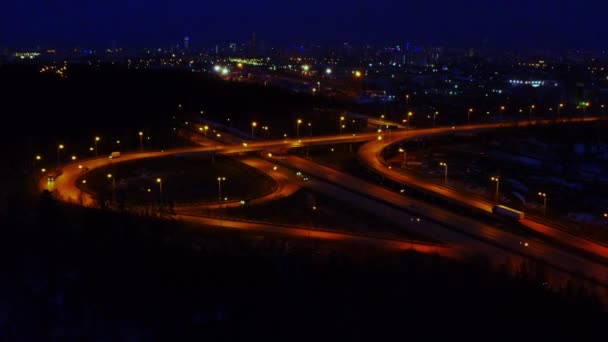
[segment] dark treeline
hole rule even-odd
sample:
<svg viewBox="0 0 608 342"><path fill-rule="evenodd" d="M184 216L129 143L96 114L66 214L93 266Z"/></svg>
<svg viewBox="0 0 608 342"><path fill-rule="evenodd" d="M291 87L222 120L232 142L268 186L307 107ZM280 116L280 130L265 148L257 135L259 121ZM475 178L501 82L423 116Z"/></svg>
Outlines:
<svg viewBox="0 0 608 342"><path fill-rule="evenodd" d="M62 206L45 193L33 207L17 206L2 214L3 223L0 239L0 265L4 279L0 284L0 340L44 340L56 335L59 340L185 340L209 337L225 340L302 340L306 339L383 340L389 337L484 337L487 331L509 337L577 337L583 339L594 336L605 317L591 298L582 291L568 288L556 294L547 291L535 275L525 272L514 278L502 272L490 271L481 259L465 264L414 253L387 253L354 246L332 246L320 242L222 233L212 230L193 230L170 220Z"/></svg>

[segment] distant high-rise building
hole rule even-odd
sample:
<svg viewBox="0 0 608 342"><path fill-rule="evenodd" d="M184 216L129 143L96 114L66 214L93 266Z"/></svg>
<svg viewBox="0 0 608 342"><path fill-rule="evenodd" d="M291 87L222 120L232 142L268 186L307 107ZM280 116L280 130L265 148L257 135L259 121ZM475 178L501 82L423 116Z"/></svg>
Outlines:
<svg viewBox="0 0 608 342"><path fill-rule="evenodd" d="M189 36L185 36L184 39L184 48L185 50L189 50L190 48L190 38Z"/></svg>
<svg viewBox="0 0 608 342"><path fill-rule="evenodd" d="M235 43L230 43L229 46L230 49L233 53L236 52L237 48L237 44Z"/></svg>

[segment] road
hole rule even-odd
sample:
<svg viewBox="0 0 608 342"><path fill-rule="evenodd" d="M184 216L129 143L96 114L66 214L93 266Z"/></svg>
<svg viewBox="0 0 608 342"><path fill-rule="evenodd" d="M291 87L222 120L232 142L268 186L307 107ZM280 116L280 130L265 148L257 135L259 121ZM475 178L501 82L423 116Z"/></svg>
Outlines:
<svg viewBox="0 0 608 342"><path fill-rule="evenodd" d="M410 215L404 215L404 211L425 218L426 224L408 224L407 229L449 244L457 246L469 256L477 254L484 255L497 266L504 264L507 260L519 262L526 259L541 260L554 268L552 279L569 279L573 275L580 275L606 285L599 287L592 285L608 301L608 266L581 257L562 250L539 240L524 240L518 235L498 229L488 224L445 210L440 207L406 197L388 189L303 158L291 156L284 159L276 160L276 162L337 186L337 189L323 187L311 182L315 190L346 202L356 201L359 208L379 214L384 213L383 218L402 224L409 221ZM522 242L528 242L528 246L522 245Z"/></svg>
<svg viewBox="0 0 608 342"><path fill-rule="evenodd" d="M454 248L443 244L402 240L394 238L384 238L362 234L350 233L319 229L313 229L306 227L302 227L261 222L243 221L230 219L178 214L174 217L185 222L205 226L268 233L301 238L306 238L345 243L366 245L389 250L411 250L423 253L436 254L445 257L455 258L456 252Z"/></svg>
<svg viewBox="0 0 608 342"><path fill-rule="evenodd" d="M506 257L510 260L517 260L522 257L542 260L559 271L563 271L569 274L580 274L604 284L608 284L608 268L600 263L588 260L561 250L541 241L533 241L523 249L520 236L497 229L486 224L397 194L385 188L316 164L301 158L288 157L281 162L348 190L340 195L342 199L346 199L354 192L401 211L413 212L423 217L427 217L442 224L427 223L413 226L419 233L423 233L459 247L458 251L466 250L484 254L494 261L502 263ZM66 165L62 168L63 174L56 179L53 185L58 191L62 200L85 205L92 205L92 199L75 185L82 172L77 165L82 165L91 170L108 164L132 160L190 153L216 153L229 154L254 151L291 148L312 145L370 141L361 148L358 157L373 170L385 177L403 184L411 184L486 211L491 210L491 203L468 198L452 190L433 183L424 184L406 174L387 168L379 152L390 144L400 140L459 131L477 131L497 128L511 124L497 123L454 128L448 127L426 129L404 132L393 132L391 141L378 139L379 132L354 135L338 135L304 138L296 140L280 140L251 142L246 145L222 145L184 148L168 151L149 152L125 154L118 159L99 158ZM221 224L227 222L239 229L260 229L271 224L262 223L246 225L222 219L215 221L198 217L183 215L179 217L193 222ZM298 234L305 232L310 236L337 240L336 232L321 234L317 230L300 227L289 227L281 226L283 231L292 230ZM575 240L574 245L580 248L584 242L603 253L602 247L590 241L571 236ZM376 237L347 234L352 239L372 243ZM326 193L338 193L338 191L329 191L327 186L317 185L316 189ZM40 182L40 188L45 189L48 185L43 178ZM357 200L361 206L366 207L360 196ZM552 121L534 121L538 124L546 124ZM608 298L603 291L601 298ZM585 121L596 120L588 117ZM518 125L529 124L521 121ZM267 169L270 164L263 166L259 166ZM425 246L421 251L428 250Z"/></svg>
<svg viewBox="0 0 608 342"><path fill-rule="evenodd" d="M374 139L361 146L358 152L358 158L366 167L385 178L405 186L423 190L468 207L475 208L487 213L491 213L493 207L496 203L480 198L459 192L451 188L411 175L398 168L389 168L388 164L383 158L381 152L390 145L410 139L446 134L465 131L472 132L497 128L505 125L500 123L463 126L459 127L444 127L418 130L407 132L393 132L391 141ZM598 243L569 233L565 231L534 220L529 217L519 222L527 227L539 233L552 238L568 246L591 253L608 260L608 247ZM552 120L534 120L530 122L526 121L517 123L519 127L531 124L551 124ZM593 121L600 120L598 118L585 118L576 120Z"/></svg>

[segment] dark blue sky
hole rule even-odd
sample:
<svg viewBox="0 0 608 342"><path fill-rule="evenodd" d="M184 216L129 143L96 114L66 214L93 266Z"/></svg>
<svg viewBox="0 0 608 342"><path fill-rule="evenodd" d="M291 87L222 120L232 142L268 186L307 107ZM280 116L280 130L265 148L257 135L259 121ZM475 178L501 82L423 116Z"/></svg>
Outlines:
<svg viewBox="0 0 608 342"><path fill-rule="evenodd" d="M453 46L480 46L485 38L491 47L519 48L605 48L608 41L608 26L603 22L608 10L608 2L601 0L451 0L431 0L419 1L397 0L309 0L305 1L283 0L235 0L229 1L157 0L1 0L0 5L0 44L28 47L39 44L45 46L92 46L107 47L113 39L121 46L143 46L176 44L186 35L191 36L192 45L222 42L245 42L255 30L258 40L274 44L297 42L402 42L406 41Z"/></svg>

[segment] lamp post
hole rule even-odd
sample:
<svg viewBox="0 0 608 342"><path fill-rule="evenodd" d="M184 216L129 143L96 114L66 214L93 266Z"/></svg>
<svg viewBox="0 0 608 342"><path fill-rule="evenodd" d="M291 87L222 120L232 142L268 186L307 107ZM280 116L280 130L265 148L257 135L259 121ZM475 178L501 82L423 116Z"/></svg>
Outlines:
<svg viewBox="0 0 608 342"><path fill-rule="evenodd" d="M143 132L141 131L140 130L138 134L139 136L140 152L143 152Z"/></svg>
<svg viewBox="0 0 608 342"><path fill-rule="evenodd" d="M111 180L112 182L112 202L116 202L116 193L115 189L116 189L115 177L111 174L107 174L107 178Z"/></svg>
<svg viewBox="0 0 608 342"><path fill-rule="evenodd" d="M311 138L312 136L312 124L310 121L308 124L309 130L309 134Z"/></svg>
<svg viewBox="0 0 608 342"><path fill-rule="evenodd" d="M343 123L343 122L345 119L345 117L343 116L340 117L339 126L339 132L340 136L342 133L342 129L346 126Z"/></svg>
<svg viewBox="0 0 608 342"><path fill-rule="evenodd" d="M498 201L499 195L499 191L500 177L496 176L495 177L491 177L491 181L495 182L496 183L495 194L495 201Z"/></svg>
<svg viewBox="0 0 608 342"><path fill-rule="evenodd" d="M407 153L405 148L400 148L399 151L403 153L403 159L402 168L406 168L407 166Z"/></svg>
<svg viewBox="0 0 608 342"><path fill-rule="evenodd" d="M436 117L439 113L439 111L435 111L433 117L433 127L436 127Z"/></svg>
<svg viewBox="0 0 608 342"><path fill-rule="evenodd" d="M562 120L561 119L561 113L560 115L561 110L564 106L563 102L562 104L561 102L558 106L558 111L557 109L558 115L558 119Z"/></svg>
<svg viewBox="0 0 608 342"><path fill-rule="evenodd" d="M475 110L473 108L469 108L467 112L467 124L470 124L470 117L471 113Z"/></svg>
<svg viewBox="0 0 608 342"><path fill-rule="evenodd" d="M254 139L254 132L256 125L257 127L257 122L253 121L255 122L252 122L251 127L251 138Z"/></svg>
<svg viewBox="0 0 608 342"><path fill-rule="evenodd" d="M532 111L535 109L535 105L531 105L529 111L529 120L531 120Z"/></svg>
<svg viewBox="0 0 608 342"><path fill-rule="evenodd" d="M163 200L162 202L163 194L162 185L163 183L161 178L157 178L156 181L159 185L159 203L162 207Z"/></svg>
<svg viewBox="0 0 608 342"><path fill-rule="evenodd" d="M94 139L95 147L95 157L98 157L98 142L100 141L100 137L98 136L97 135Z"/></svg>
<svg viewBox="0 0 608 342"><path fill-rule="evenodd" d="M543 192L538 192L538 195L543 198L543 215L546 216L547 197L547 194Z"/></svg>
<svg viewBox="0 0 608 342"><path fill-rule="evenodd" d="M410 124L411 118L413 115L413 111L412 113L411 111L407 113L407 126L408 130L410 128Z"/></svg>
<svg viewBox="0 0 608 342"><path fill-rule="evenodd" d="M300 120L299 118L297 121L297 138L299 138L299 129L300 125L302 122L301 118Z"/></svg>
<svg viewBox="0 0 608 342"><path fill-rule="evenodd" d="M221 183L222 181L226 181L226 178L224 177L219 177L217 178L218 184L218 198L220 203L222 201L221 188Z"/></svg>
<svg viewBox="0 0 608 342"><path fill-rule="evenodd" d="M60 163L60 154L61 150L62 150L66 147L62 144L59 144L57 150L57 167L59 167Z"/></svg>
<svg viewBox="0 0 608 342"><path fill-rule="evenodd" d="M448 167L447 163L444 162L440 162L440 166L444 167L444 182L447 186L448 180Z"/></svg>
<svg viewBox="0 0 608 342"><path fill-rule="evenodd" d="M37 163L41 161L42 157L41 155L36 155L34 158L32 168L33 166L33 172L36 172L37 164Z"/></svg>

